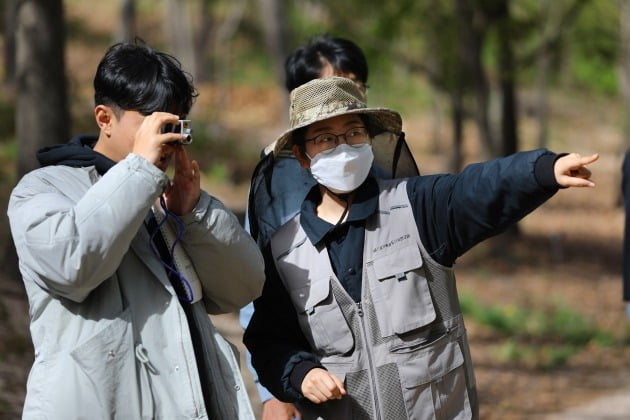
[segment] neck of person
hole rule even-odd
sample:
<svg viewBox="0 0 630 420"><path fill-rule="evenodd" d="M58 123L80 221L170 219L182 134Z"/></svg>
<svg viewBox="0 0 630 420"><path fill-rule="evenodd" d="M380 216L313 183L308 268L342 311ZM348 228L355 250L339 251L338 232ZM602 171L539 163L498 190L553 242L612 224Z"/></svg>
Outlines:
<svg viewBox="0 0 630 420"><path fill-rule="evenodd" d="M115 150L114 150L109 146L113 141L113 139L109 138L101 131L97 141L93 148L94 151L98 152L103 155L117 163L124 158L118 155Z"/></svg>
<svg viewBox="0 0 630 420"><path fill-rule="evenodd" d="M319 186L322 198L321 202L317 205L317 216L322 219L334 225L342 223L347 219L349 212L355 193L355 191L345 194L337 194L332 192L322 185Z"/></svg>

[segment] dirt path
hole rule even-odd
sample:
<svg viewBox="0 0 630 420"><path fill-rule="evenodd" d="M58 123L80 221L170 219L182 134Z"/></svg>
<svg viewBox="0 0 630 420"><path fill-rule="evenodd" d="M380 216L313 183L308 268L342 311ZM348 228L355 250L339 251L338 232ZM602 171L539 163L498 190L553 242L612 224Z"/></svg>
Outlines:
<svg viewBox="0 0 630 420"><path fill-rule="evenodd" d="M598 398L594 400L577 407L569 409L561 413L547 416L544 420L626 420L630 418L630 387L617 393Z"/></svg>

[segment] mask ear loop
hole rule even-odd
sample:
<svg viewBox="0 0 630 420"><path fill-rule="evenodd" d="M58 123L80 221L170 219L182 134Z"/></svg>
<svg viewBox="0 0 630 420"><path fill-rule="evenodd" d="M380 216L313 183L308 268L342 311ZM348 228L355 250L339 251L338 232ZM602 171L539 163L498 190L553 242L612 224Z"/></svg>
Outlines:
<svg viewBox="0 0 630 420"><path fill-rule="evenodd" d="M335 225L335 228L342 224L349 210L348 195L350 194L342 194L340 195L336 195L339 199L345 203L344 211L343 212L341 216Z"/></svg>
<svg viewBox="0 0 630 420"><path fill-rule="evenodd" d="M334 196L341 201L344 202L344 210L341 216L338 220L334 226L335 228L342 224L343 221L348 213L349 209L349 205L348 198L351 193L345 193L339 194L332 191L327 187L323 185L322 185L330 194Z"/></svg>
<svg viewBox="0 0 630 420"><path fill-rule="evenodd" d="M346 216L349 210L348 195L349 197L350 193L344 193L338 194L331 190L323 184L318 184L325 188L329 193L337 198L345 203L344 210L341 216L334 226L334 228L338 227L342 223ZM313 159L308 153L304 152L305 155L312 161Z"/></svg>

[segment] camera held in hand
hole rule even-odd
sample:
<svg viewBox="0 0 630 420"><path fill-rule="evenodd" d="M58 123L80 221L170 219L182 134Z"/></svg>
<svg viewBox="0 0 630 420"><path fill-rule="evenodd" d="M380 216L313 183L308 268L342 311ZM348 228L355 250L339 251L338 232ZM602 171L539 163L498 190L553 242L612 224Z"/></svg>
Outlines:
<svg viewBox="0 0 630 420"><path fill-rule="evenodd" d="M192 143L192 124L191 120L178 120L178 123L174 124L165 124L162 128L162 133L169 133L167 132L180 133L186 135L185 139L178 141L170 142L170 144L188 145L188 144Z"/></svg>

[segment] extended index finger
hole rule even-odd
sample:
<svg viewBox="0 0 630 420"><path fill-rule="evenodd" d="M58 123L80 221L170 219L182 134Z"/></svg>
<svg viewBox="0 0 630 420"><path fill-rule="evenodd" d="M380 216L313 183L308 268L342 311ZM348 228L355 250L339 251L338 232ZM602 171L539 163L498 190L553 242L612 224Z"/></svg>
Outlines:
<svg viewBox="0 0 630 420"><path fill-rule="evenodd" d="M581 157L580 157L579 161L581 165L587 165L592 163L598 160L599 158L599 153L595 153L589 156Z"/></svg>

